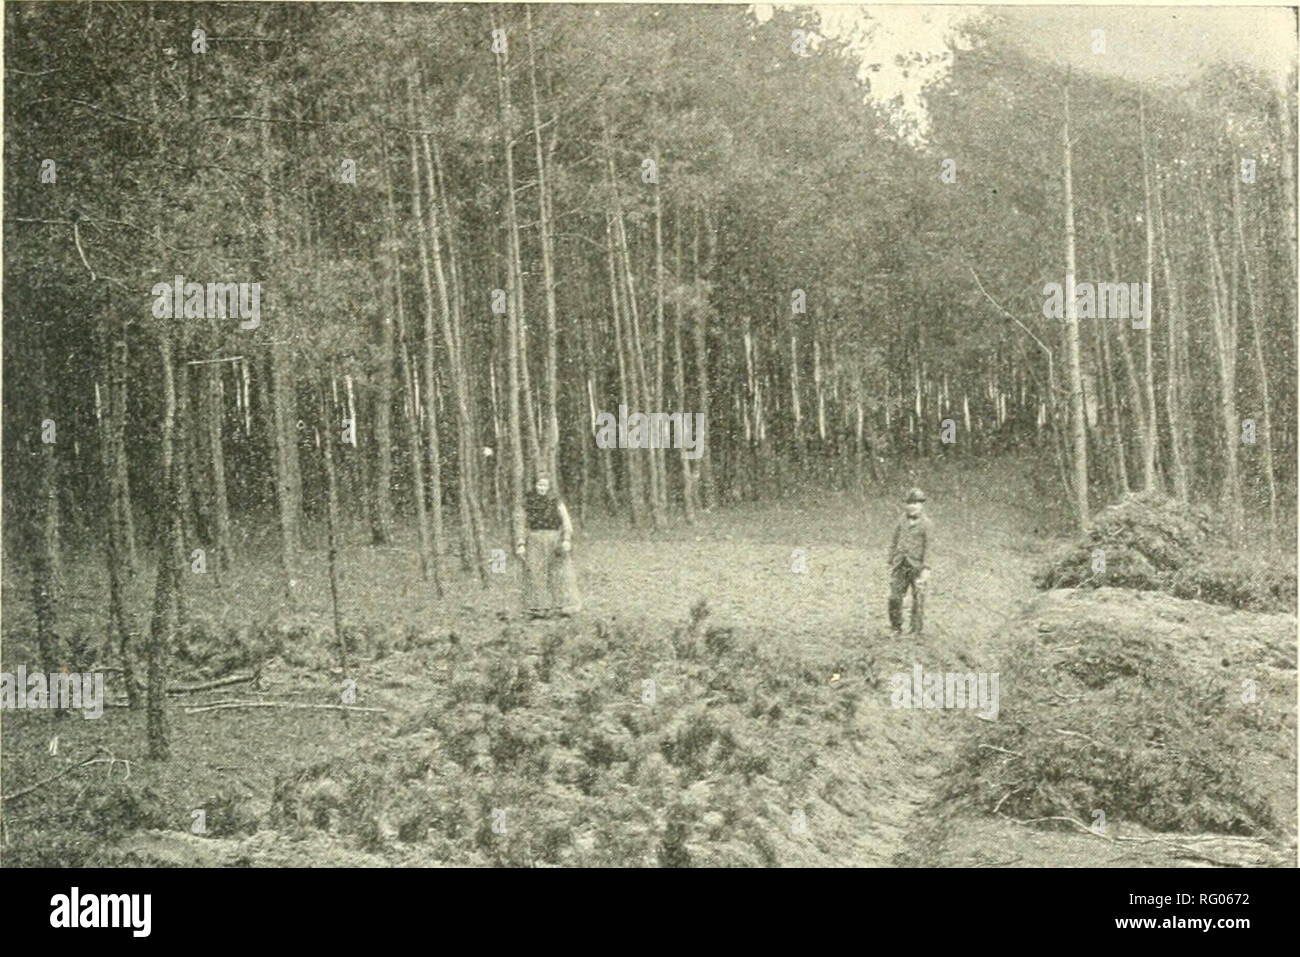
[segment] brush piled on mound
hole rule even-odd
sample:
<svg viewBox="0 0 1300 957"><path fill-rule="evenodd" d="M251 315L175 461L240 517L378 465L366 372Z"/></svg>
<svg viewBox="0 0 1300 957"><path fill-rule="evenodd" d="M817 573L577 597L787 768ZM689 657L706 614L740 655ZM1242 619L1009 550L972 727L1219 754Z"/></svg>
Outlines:
<svg viewBox="0 0 1300 957"><path fill-rule="evenodd" d="M835 683L826 670L739 644L730 628L705 626L705 605L692 609L691 623L666 638L597 623L595 636L569 622L541 636L507 631L499 641L433 650L441 687L432 702L413 710L384 747L316 763L276 782L267 824L285 835L329 834L362 851L420 863L617 866L758 866L831 860L844 852L849 814L866 814L870 769L851 759L852 732L858 699L875 690L868 662L857 659L834 662ZM811 823L804 832L791 823L794 808Z"/></svg>
<svg viewBox="0 0 1300 957"><path fill-rule="evenodd" d="M1289 616L1207 612L1171 597L1116 592L1051 592L1011 628L1012 645L1002 674L1001 713L970 738L954 765L946 800L1024 821L1079 822L1090 828L1103 812L1111 835L1131 824L1162 832L1235 834L1272 839L1282 833L1295 808L1295 627Z"/></svg>
<svg viewBox="0 0 1300 957"><path fill-rule="evenodd" d="M1255 611L1295 610L1296 578L1294 569L1277 567L1261 559L1232 554L1219 543L1221 531L1207 509L1157 495L1132 495L1099 513L1087 535L1035 574L1034 583L1039 589L1116 587L1163 592L1180 597Z"/></svg>

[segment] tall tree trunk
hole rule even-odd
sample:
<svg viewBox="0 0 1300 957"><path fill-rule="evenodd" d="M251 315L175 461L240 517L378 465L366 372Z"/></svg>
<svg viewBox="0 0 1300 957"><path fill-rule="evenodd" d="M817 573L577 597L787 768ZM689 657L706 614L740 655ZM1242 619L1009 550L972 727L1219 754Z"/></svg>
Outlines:
<svg viewBox="0 0 1300 957"><path fill-rule="evenodd" d="M391 495L392 477L392 444L391 427L393 364L394 354L392 316L387 302L383 302L378 321L379 349L373 372L373 431L375 442L373 481L373 502L371 514L371 540L373 545L388 545L392 543L394 515Z"/></svg>
<svg viewBox="0 0 1300 957"><path fill-rule="evenodd" d="M660 154L657 143L653 150L656 169L655 181L653 185L654 212L655 262L655 376L653 386L652 411L667 411L664 407L665 321L664 313L665 297L665 277L663 231L663 216L660 179ZM656 447L651 450L651 463L656 475L656 507L662 525L667 523L667 495L668 483L664 448ZM661 436L660 447L665 437Z"/></svg>
<svg viewBox="0 0 1300 957"><path fill-rule="evenodd" d="M626 357L630 352L630 345L625 347L619 280L614 250L612 214L606 214L606 244L617 360L619 377L619 405L629 407L636 404L635 391L635 365ZM623 458L626 468L630 525L638 527L644 524L644 491L641 456L634 454L624 454Z"/></svg>
<svg viewBox="0 0 1300 957"><path fill-rule="evenodd" d="M1069 90L1067 85L1064 96L1064 121L1062 131L1062 140L1064 151L1064 190L1066 257L1066 338L1071 394L1071 428L1074 458L1073 469L1076 503L1076 516L1081 530L1086 531L1090 526L1088 496L1087 443L1084 413L1077 310L1074 298L1075 276L1075 229L1073 205L1072 164L1069 113Z"/></svg>
<svg viewBox="0 0 1300 957"><path fill-rule="evenodd" d="M798 341L793 312L788 313L782 308L781 313L784 318L788 333L787 337L790 347L789 381L791 396L791 428L795 460L801 477L806 467L804 442L802 407L800 399L800 383L798 367Z"/></svg>
<svg viewBox="0 0 1300 957"><path fill-rule="evenodd" d="M397 242L396 211L386 138L383 149L388 239L392 250L389 259L390 281L395 311L399 369L402 377L403 407L412 477L414 506L416 514L417 544L422 580L427 582L432 578L437 596L441 599L442 593L436 555L431 555L427 514L424 491L423 456L420 442L419 413L415 371L410 358L405 318L404 293Z"/></svg>
<svg viewBox="0 0 1300 957"><path fill-rule="evenodd" d="M30 539L32 547L32 596L41 666L50 681L58 668L57 610L60 572L59 553L59 496L58 461L56 450L58 420L54 413L44 351L41 350L37 380L41 405L41 432L47 419L55 423L54 442L46 442L43 433L39 443L39 483L37 488L36 505L30 519Z"/></svg>
<svg viewBox="0 0 1300 957"><path fill-rule="evenodd" d="M1104 389L1111 422L1110 426L1116 494L1121 496L1128 493L1130 486L1125 453L1124 438L1120 415L1120 410L1114 380L1112 356L1109 344L1109 332L1107 322L1096 322L1094 332L1100 347L1100 375L1104 377Z"/></svg>
<svg viewBox="0 0 1300 957"><path fill-rule="evenodd" d="M137 635L137 623L130 604L129 586L134 580L136 568L132 546L133 536L130 519L130 506L125 457L124 433L126 401L127 350L123 326L114 320L109 285L105 284L105 314L104 339L107 375L108 413L102 423L101 458L109 501L106 513L106 558L109 583L109 614L111 626L115 632L129 706L133 709L140 707L141 699L135 676L133 643Z"/></svg>
<svg viewBox="0 0 1300 957"><path fill-rule="evenodd" d="M1234 220L1237 240L1240 247L1247 294L1247 303L1250 315L1256 370L1260 391L1262 421L1258 430L1262 432L1264 465L1269 493L1270 539L1275 541L1278 527L1278 508L1272 444L1272 425L1271 402L1267 369L1263 349L1260 318L1249 249L1246 243L1243 222L1239 180L1235 175L1232 179Z"/></svg>
<svg viewBox="0 0 1300 957"><path fill-rule="evenodd" d="M634 395L640 411L646 413L653 411L655 407L645 363L645 356L640 330L633 270L621 200L618 192L608 125L602 115L602 123L608 179L614 208L614 221L626 288L625 315L629 330L625 340L630 352ZM659 473L655 463L654 450L650 450L652 454L646 457L649 476L649 493L652 521L656 530L665 526L666 520L660 495Z"/></svg>
<svg viewBox="0 0 1300 957"><path fill-rule="evenodd" d="M677 291L674 297L673 314L674 384L677 408L684 420L691 415L685 387L684 351L682 346L683 320L682 291L684 287L682 230L681 213L679 208L675 221L674 263L675 269L674 283ZM684 513L687 524L694 524L697 505L695 483L687 450L684 446L680 449L680 462L682 478L682 493Z"/></svg>
<svg viewBox="0 0 1300 957"><path fill-rule="evenodd" d="M128 563L128 578L134 578L138 564L136 552L136 539L129 476L126 436L129 368L125 320L115 321L110 318L114 332L112 376L110 382L110 427L112 451L112 474L110 478L116 519L118 524L122 555Z"/></svg>
<svg viewBox="0 0 1300 957"><path fill-rule="evenodd" d="M1155 469L1155 457L1157 442L1157 426L1155 404L1153 351L1152 346L1152 327L1154 322L1153 293L1154 289L1155 227L1152 208L1150 165L1148 155L1144 104L1140 98L1140 126L1142 154L1144 197L1144 216L1146 247L1145 270L1145 289L1151 291L1146 300L1146 327L1143 332L1144 366L1145 435L1143 445L1143 488L1149 492L1157 487Z"/></svg>
<svg viewBox="0 0 1300 957"><path fill-rule="evenodd" d="M337 536L339 520L337 482L333 452L334 448L334 429L338 427L338 417L333 415L329 395L324 388L318 388L319 406L322 424L322 451L327 490L327 510L328 566L334 634L339 650L341 668L344 678L348 676L348 661L346 641L341 619Z"/></svg>
<svg viewBox="0 0 1300 957"><path fill-rule="evenodd" d="M694 346L696 365L698 398L707 433L698 437L703 452L699 469L703 508L712 509L717 502L713 465L712 446L706 443L706 437L711 435L709 365L707 347L707 331L710 303L702 298L697 307L694 328ZM692 245L693 271L696 278L708 282L715 264L717 235L715 226L707 210L703 213L707 232L708 254L701 268L699 252L700 238L699 225L697 221Z"/></svg>
<svg viewBox="0 0 1300 957"><path fill-rule="evenodd" d="M212 500L210 512L212 519L212 548L218 575L223 575L231 565L230 548L230 520L225 471L225 458L222 433L223 417L221 363L213 361L205 365L204 419L207 463L210 469ZM220 359L219 350L214 349L209 358Z"/></svg>
<svg viewBox="0 0 1300 957"><path fill-rule="evenodd" d="M189 364L182 358L176 363L177 427L179 440L175 449L178 487L178 503L182 524L182 542L186 545L198 542L199 538L195 524L193 493L191 485L194 466L190 436L197 432L189 397Z"/></svg>
<svg viewBox="0 0 1300 957"><path fill-rule="evenodd" d="M412 493L417 529L417 541L422 579L427 582L432 579L437 597L443 597L437 558L430 541L427 509L423 492L424 486L423 454L420 441L419 404L417 392L417 375L409 353L403 315L404 311L399 290L397 315L399 361L403 378L403 410L407 426L407 441L412 473ZM396 279L400 287L400 274Z"/></svg>
<svg viewBox="0 0 1300 957"><path fill-rule="evenodd" d="M1241 425L1236 406L1236 329L1223 301L1226 294L1224 275L1210 207L1202 194L1201 201L1211 272L1212 327L1215 339L1217 364L1219 368L1220 394L1218 404L1222 426L1224 476L1222 485L1221 498L1232 536L1239 537L1241 532L1242 506L1239 478L1238 453Z"/></svg>
<svg viewBox="0 0 1300 957"><path fill-rule="evenodd" d="M147 686L146 725L149 758L153 760L166 760L169 755L169 738L165 710L166 654L174 644L177 625L176 586L180 570L175 565L175 535L178 525L176 488L174 474L174 432L176 404L170 333L164 332L159 339L163 370L164 409L162 418L161 453L161 484L163 491L163 526L165 530L159 552L153 611L147 649Z"/></svg>
<svg viewBox="0 0 1300 957"><path fill-rule="evenodd" d="M1123 361L1130 404L1137 422L1137 433L1144 466L1144 490L1152 488L1146 481L1145 463L1154 452L1150 442L1150 420L1143 393L1140 387L1135 365L1128 339L1132 331L1130 319L1122 319L1116 338ZM1102 208L1104 243L1112 281L1120 281L1118 263L1108 210Z"/></svg>
<svg viewBox="0 0 1300 957"><path fill-rule="evenodd" d="M587 312L582 312L580 316L584 361L584 379L589 417L589 426L588 435L584 445L592 444L595 439L597 413L595 390L595 380L601 368L596 363L593 341L592 323L587 317ZM601 449L597 454L600 463L606 506L612 513L618 509L618 502L612 462L613 449ZM613 301L617 307L617 296ZM621 362L621 350L618 356ZM605 394L602 388L602 400Z"/></svg>
<svg viewBox="0 0 1300 957"><path fill-rule="evenodd" d="M296 405L292 382L287 367L289 360L284 343L273 341L268 350L271 426L269 438L275 470L275 485L280 532L282 572L286 594L292 594L300 536L301 488L297 450ZM276 232L277 218L274 193L269 184L265 190L262 214L263 254L268 263L278 255ZM274 176L275 166L270 135L271 123L261 123L260 128L261 145L268 181ZM271 86L266 84L261 95L262 115L271 115Z"/></svg>
<svg viewBox="0 0 1300 957"><path fill-rule="evenodd" d="M460 271L456 261L455 231L452 227L451 209L442 172L442 152L426 133L422 139L424 147L425 182L429 182L429 216L433 223L434 272L440 288L447 290L448 283L442 269L442 247L438 237L438 207L443 209L442 221L447 231L447 264L450 269L450 308L442 309L442 336L447 348L447 359L456 401L456 452L458 468L461 549L459 562L466 572L475 567L481 585L487 586L487 563L484 547L485 531L478 486L478 442L474 436L473 413L471 406L472 384L465 358L460 322L460 303L464 295L460 288ZM425 116L429 114L428 99L421 98Z"/></svg>
<svg viewBox="0 0 1300 957"><path fill-rule="evenodd" d="M1156 219L1159 227L1162 270L1168 306L1166 313L1167 343L1166 409L1169 423L1170 443L1170 461L1175 497L1185 503L1188 499L1188 481L1183 449L1183 430L1186 387L1180 376L1179 347L1179 329L1185 321L1181 312L1177 278L1172 268L1169 250L1169 235L1166 229L1158 166L1155 184Z"/></svg>
<svg viewBox="0 0 1300 957"><path fill-rule="evenodd" d="M507 216L508 322L508 401L511 450L511 527L513 542L517 548L525 542L526 530L523 509L525 473L521 436L520 389L528 390L527 370L524 337L524 304L522 275L522 259L520 250L513 154L513 142L510 126L511 105L508 66L508 47L504 47L496 56L500 120L507 179L506 212ZM531 453L535 468L541 465L532 413L530 395L525 394Z"/></svg>
<svg viewBox="0 0 1300 957"><path fill-rule="evenodd" d="M1280 144L1282 155L1282 170L1285 202L1283 206L1286 247L1291 267L1291 288L1293 289L1300 275L1297 271L1297 219L1295 134L1291 122L1295 114L1290 104L1290 93L1279 88L1276 92L1277 96L1278 117L1281 128Z"/></svg>
<svg viewBox="0 0 1300 957"><path fill-rule="evenodd" d="M534 141L538 183L540 240L542 256L546 314L547 346L542 401L542 412L545 425L544 455L547 469L558 494L561 488L560 482L558 449L559 433L557 410L557 310L555 286L550 187L545 159L543 154L534 44L532 30L531 8L526 6L525 10L529 55L529 70Z"/></svg>
<svg viewBox="0 0 1300 957"><path fill-rule="evenodd" d="M423 350L424 418L430 463L431 527L434 561L439 563L444 538L440 450L434 353L435 340L434 291L430 268L430 231L437 275L437 295L443 326L447 325L450 310L437 233L436 208L431 202L430 214L434 218L433 229L429 230L423 214L419 163L416 138L413 134L410 139L412 213L416 223L424 302ZM416 121L416 105L414 79L409 77L409 99L412 123ZM434 185L430 181L429 185L431 193Z"/></svg>
<svg viewBox="0 0 1300 957"><path fill-rule="evenodd" d="M213 497L211 491L211 471L204 465L207 459L206 446L206 429L202 421L206 404L204 393L201 359L195 367L192 383L187 363L181 362L178 377L178 442L185 452L177 454L189 464L189 469L192 521L196 522L194 539L206 549L211 549L213 520L210 514Z"/></svg>
<svg viewBox="0 0 1300 957"><path fill-rule="evenodd" d="M479 495L477 472L478 449L471 406L471 379L464 356L459 303L462 297L455 251L452 217L445 188L440 153L436 143L431 144L429 135L423 137L426 178L431 190L429 199L433 224L433 247L435 255L435 271L439 277L439 285L445 288L446 284L442 276L440 246L438 241L437 208L441 205L447 235L451 285L450 308L442 311L444 341L447 347L456 404L458 443L459 497L462 532L462 565L467 570L473 565L483 586L487 586L487 564L484 549L485 531ZM436 182L440 200L431 193Z"/></svg>

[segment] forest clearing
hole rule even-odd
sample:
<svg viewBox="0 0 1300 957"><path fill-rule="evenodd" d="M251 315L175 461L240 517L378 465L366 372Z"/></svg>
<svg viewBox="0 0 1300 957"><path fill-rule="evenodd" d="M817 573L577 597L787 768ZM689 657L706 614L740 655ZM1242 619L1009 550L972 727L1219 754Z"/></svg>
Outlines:
<svg viewBox="0 0 1300 957"><path fill-rule="evenodd" d="M871 6L33 2L5 4L3 616L0 626L0 861L7 867L1287 867L1296 865L1297 315L1295 11Z"/></svg>
<svg viewBox="0 0 1300 957"><path fill-rule="evenodd" d="M419 580L410 538L389 551L358 544L341 549L342 589L356 706L380 711L203 709L226 702L327 706L344 701L323 559L305 563L292 610L258 618L276 564L270 555L237 580L186 592L189 611L173 681L191 687L257 673L260 677L169 699L179 763L148 760L142 715L127 708L117 680L104 720L8 712L2 751L8 780L26 783L109 753L115 760L70 775L6 804L11 864L94 863L177 866L432 865L1047 866L1282 864L1295 857L1295 832L1284 813L1295 801L1293 745L1295 652L1293 615L1246 612L1129 589L1038 593L1031 577L1067 541L1026 478L1034 463L1024 459L990 463L980 483L962 466L936 476L934 514L947 530L950 563L929 607L931 635L890 642L882 618L887 583L876 571L896 506L889 496L816 496L704 515L696 525L634 539L618 526L591 526L578 540L587 610L576 620L526 623L517 616L518 569L510 566L483 591L472 580L445 583L453 601L436 602L392 583ZM1180 693L1206 682L1232 694L1238 673L1268 675L1233 766L1256 783L1272 816L1233 823L1230 810L1188 827L1143 825L1102 790L1092 801L1109 807L1110 840L1063 825L1027 827L989 812L997 800L973 786L952 796L945 787L984 729L974 712L901 711L892 703L890 677L914 668L1001 672L1003 709L1033 708L1007 674L1021 633L1076 628L1088 653L1106 649L1103 636L1118 628L1146 645L1153 633L1196 634L1212 658L1191 665ZM1055 808L1094 822L1074 793ZM95 610L107 597L89 592L71 600ZM1178 804L1177 779L1153 785ZM206 835L192 833L194 810L205 811ZM5 655L34 652L10 636ZM504 812L504 834L492 832L493 810ZM32 634L19 611L10 634ZM795 549L803 551L806 571L793 571Z"/></svg>

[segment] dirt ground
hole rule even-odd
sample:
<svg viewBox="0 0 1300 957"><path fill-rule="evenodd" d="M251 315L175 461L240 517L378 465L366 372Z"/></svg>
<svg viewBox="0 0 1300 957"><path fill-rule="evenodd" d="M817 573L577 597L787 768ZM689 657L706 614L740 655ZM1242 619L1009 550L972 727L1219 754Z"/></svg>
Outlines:
<svg viewBox="0 0 1300 957"><path fill-rule="evenodd" d="M446 559L442 603L419 581L409 549L344 548L342 614L358 645L347 677L332 658L327 578L321 553L306 556L291 608L279 607L272 559L225 575L195 576L187 595L192 614L218 635L288 631L290 651L267 663L260 682L171 698L172 759L159 763L145 758L143 714L113 706L100 720L6 711L0 729L3 787L6 799L4 853L10 864L78 862L250 865L341 864L1048 865L1204 863L1181 836L1145 843L1112 839L1153 836L1113 820L1110 838L1019 823L939 802L942 783L981 722L974 710L900 710L891 697L892 676L923 670L999 673L1019 622L1071 614L1068 601L1033 591L1031 570L1066 537L1027 477L994 480L953 473L929 476L936 556L925 635L888 638L885 553L900 507L893 485L871 497L811 494L780 504L723 509L663 532L630 532L619 523L589 523L574 539L585 610L573 622L518 621L515 557L483 590ZM1276 657L1278 706L1295 734L1294 617L1255 616L1164 598L1135 612L1158 624L1177 614L1203 624L1209 657L1230 655L1231 634L1264 625L1284 646ZM25 581L12 561L5 563L4 670L33 661ZM65 628L98 631L96 610L106 607L101 568L72 561ZM1224 837L1206 857L1248 863L1295 863L1295 818L1266 842ZM356 705L383 713L266 709L185 713L184 708L222 701L337 703L345 676L356 682ZM39 783L91 757L102 747L116 759ZM1272 758L1294 787L1295 747ZM1131 605L1139 599L1104 588L1089 599ZM214 823L205 836L191 833L197 809ZM646 680L655 681L653 707L644 699Z"/></svg>

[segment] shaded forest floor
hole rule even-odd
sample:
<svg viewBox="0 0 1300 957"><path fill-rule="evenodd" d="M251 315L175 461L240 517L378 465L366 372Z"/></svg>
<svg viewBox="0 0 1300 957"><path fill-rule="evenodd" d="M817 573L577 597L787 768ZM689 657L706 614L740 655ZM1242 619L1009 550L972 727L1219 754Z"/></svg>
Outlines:
<svg viewBox="0 0 1300 957"><path fill-rule="evenodd" d="M260 681L170 698L171 760L147 761L142 714L113 706L98 721L41 712L4 712L0 739L4 794L12 795L107 749L119 763L88 766L5 802L5 863L318 864L976 865L1294 863L1295 820L1280 813L1197 854L1199 837L1161 839L1114 807L1106 837L1054 821L1027 826L993 814L977 785L952 793L992 725L970 710L904 710L891 704L891 678L914 670L1003 673L1001 724L1029 713L1007 681L1028 636L1105 621L1139 637L1156 628L1173 655L1192 632L1202 648L1188 680L1236 688L1240 666L1218 675L1227 662L1255 667L1264 716L1245 724L1221 758L1260 784L1259 807L1295 807L1295 620L1120 590L1037 593L1031 573L1068 539L1067 518L1024 468L964 463L924 476L938 540L925 636L887 637L885 556L906 475L875 496L807 493L782 502L717 510L690 527L632 533L618 522L590 522L574 539L585 610L573 621L525 622L517 619L517 562L500 535L509 563L482 588L446 558L443 602L420 582L410 542L375 550L357 528L342 549L342 604L357 706L384 709L381 714L265 708L187 713L183 709L221 701L339 703L345 678L337 663L323 550L305 553L291 607L282 600L274 551L253 539L236 554L262 556L222 575L187 575L188 628L172 684L191 684L260 667ZM90 635L82 668L119 664L100 639L107 601L102 564L68 559L61 633ZM3 670L37 667L24 563L5 561ZM134 606L144 626L152 574L142 575ZM1089 792L1061 812L1090 824ZM109 674L109 698L121 699L121 681ZM200 809L207 833L190 833Z"/></svg>

